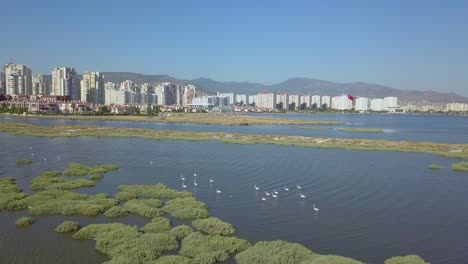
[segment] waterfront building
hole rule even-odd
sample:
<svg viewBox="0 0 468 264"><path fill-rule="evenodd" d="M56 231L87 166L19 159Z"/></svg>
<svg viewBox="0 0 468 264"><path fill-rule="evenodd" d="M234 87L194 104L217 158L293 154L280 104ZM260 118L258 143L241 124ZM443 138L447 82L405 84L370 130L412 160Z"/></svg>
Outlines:
<svg viewBox="0 0 468 264"><path fill-rule="evenodd" d="M247 105L248 103L248 99L246 94L236 94L235 97L235 103L238 104L243 105Z"/></svg>
<svg viewBox="0 0 468 264"><path fill-rule="evenodd" d="M331 97L329 96L322 96L321 101L321 106L323 109L324 110L331 108Z"/></svg>
<svg viewBox="0 0 468 264"><path fill-rule="evenodd" d="M50 93L48 85L47 79L44 75L40 74L37 74L32 76L32 94L35 95L49 95Z"/></svg>
<svg viewBox="0 0 468 264"><path fill-rule="evenodd" d="M384 103L384 99L378 98L376 99L372 99L370 105L370 110L375 111L384 111L385 109Z"/></svg>
<svg viewBox="0 0 468 264"><path fill-rule="evenodd" d="M347 110L351 110L353 107L353 101L349 99L347 95L341 95L343 96L338 96L332 97L331 108L335 110L341 110L339 111Z"/></svg>
<svg viewBox="0 0 468 264"><path fill-rule="evenodd" d="M368 106L369 102L368 98L364 97L360 97L356 99L355 100L355 111L359 111L363 112L368 111Z"/></svg>
<svg viewBox="0 0 468 264"><path fill-rule="evenodd" d="M19 64L15 64L9 63L4 66L5 82L5 88L6 94L13 95L19 95L32 94L32 78L31 69L24 65Z"/></svg>
<svg viewBox="0 0 468 264"><path fill-rule="evenodd" d="M321 107L322 103L321 105L321 96L319 95L312 95L311 98L311 104L310 108L313 110L314 110Z"/></svg>
<svg viewBox="0 0 468 264"><path fill-rule="evenodd" d="M104 92L105 98L104 103L107 105L116 104L118 99L117 98L119 94L119 89L118 85L112 82L106 82L105 85L105 94Z"/></svg>
<svg viewBox="0 0 468 264"><path fill-rule="evenodd" d="M217 92L217 96L220 97L228 97L229 99L229 103L230 105L234 105L235 101L235 94L233 93L223 93Z"/></svg>
<svg viewBox="0 0 468 264"><path fill-rule="evenodd" d="M397 101L398 101L397 97L385 97L383 100L383 102L385 110L388 110L390 108L396 108L398 106Z"/></svg>
<svg viewBox="0 0 468 264"><path fill-rule="evenodd" d="M183 88L183 95L182 106L185 107L192 105L194 99L196 94L196 86L194 85L188 84L190 85L185 85Z"/></svg>
<svg viewBox="0 0 468 264"><path fill-rule="evenodd" d="M288 94L275 94L276 105L275 108L279 110L287 110L289 106Z"/></svg>
<svg viewBox="0 0 468 264"><path fill-rule="evenodd" d="M248 95L248 104L252 105L256 105L257 101L257 95Z"/></svg>
<svg viewBox="0 0 468 264"><path fill-rule="evenodd" d="M448 105L447 103L446 109L447 111L460 112L467 112L468 110L468 104L464 103L449 103Z"/></svg>
<svg viewBox="0 0 468 264"><path fill-rule="evenodd" d="M311 96L309 95L300 95L299 99L299 103L298 108L299 106L300 110L305 110L306 108L310 108L311 104Z"/></svg>
<svg viewBox="0 0 468 264"><path fill-rule="evenodd" d="M76 72L74 68L64 67L56 67L52 72L52 88L51 95L60 96L69 96L71 100L80 100L81 96L80 87L80 81Z"/></svg>
<svg viewBox="0 0 468 264"><path fill-rule="evenodd" d="M275 94L273 93L259 93L261 94L257 94L257 99L256 106L259 108L271 109L275 109L276 105L276 101Z"/></svg>
<svg viewBox="0 0 468 264"><path fill-rule="evenodd" d="M288 95L288 110L296 110L299 106L300 102L299 101L299 95L295 94L297 95Z"/></svg>
<svg viewBox="0 0 468 264"><path fill-rule="evenodd" d="M98 72L87 72L83 74L83 78L80 83L81 85L81 101L84 102L96 104L105 104L105 88L104 77L102 73Z"/></svg>

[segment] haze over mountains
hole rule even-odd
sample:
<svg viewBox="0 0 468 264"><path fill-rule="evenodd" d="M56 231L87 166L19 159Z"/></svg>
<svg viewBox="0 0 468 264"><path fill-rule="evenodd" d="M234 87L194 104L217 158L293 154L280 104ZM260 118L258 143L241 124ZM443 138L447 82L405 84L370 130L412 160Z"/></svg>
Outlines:
<svg viewBox="0 0 468 264"><path fill-rule="evenodd" d="M361 82L345 83L337 83L330 81L307 78L292 78L280 83L271 85L266 85L258 83L244 82L222 82L207 78L201 78L190 80L177 79L168 75L150 75L128 72L103 72L106 81L119 83L125 80L131 80L139 84L147 82L151 83L165 81L169 81L192 84L196 85L199 90L209 94L215 94L217 91L222 92L231 92L243 94L254 94L262 92L271 92L278 93L283 92L293 94L311 94L335 96L345 94L351 94L355 96L360 96L374 98L390 96L397 96L400 104L405 104L409 102L416 104L438 103L443 104L451 103L455 102L468 103L468 98L454 93L443 93L432 91L402 90L386 86Z"/></svg>

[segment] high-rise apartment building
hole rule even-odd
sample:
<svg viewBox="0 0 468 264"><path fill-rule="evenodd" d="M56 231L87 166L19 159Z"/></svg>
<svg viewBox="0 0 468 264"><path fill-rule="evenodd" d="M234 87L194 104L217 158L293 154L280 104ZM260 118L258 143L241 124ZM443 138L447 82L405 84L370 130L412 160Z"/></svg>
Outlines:
<svg viewBox="0 0 468 264"><path fill-rule="evenodd" d="M6 94L15 95L32 94L32 78L31 69L24 65L10 63L4 66L5 80L5 88Z"/></svg>
<svg viewBox="0 0 468 264"><path fill-rule="evenodd" d="M289 94L275 94L276 106L274 107L280 110L283 110L288 109L289 104L288 95Z"/></svg>
<svg viewBox="0 0 468 264"><path fill-rule="evenodd" d="M384 107L387 111L390 108L396 108L397 106L397 97L385 97L383 100Z"/></svg>
<svg viewBox="0 0 468 264"><path fill-rule="evenodd" d="M364 111L362 112L368 111L368 106L369 102L368 98L364 97L360 97L355 100L355 111Z"/></svg>
<svg viewBox="0 0 468 264"><path fill-rule="evenodd" d="M321 107L322 107L326 109L332 108L331 107L331 97L329 96L322 96L321 103Z"/></svg>
<svg viewBox="0 0 468 264"><path fill-rule="evenodd" d="M217 96L220 97L225 97L229 98L228 101L229 99L229 104L232 105L235 103L235 94L233 93L223 93L217 92Z"/></svg>
<svg viewBox="0 0 468 264"><path fill-rule="evenodd" d="M32 94L37 95L49 95L50 93L47 81L47 79L44 75L40 74L37 74L32 76Z"/></svg>
<svg viewBox="0 0 468 264"><path fill-rule="evenodd" d="M273 93L259 93L261 94L257 94L257 99L256 106L260 108L271 109L275 109L276 105L276 101L275 94Z"/></svg>
<svg viewBox="0 0 468 264"><path fill-rule="evenodd" d="M59 67L53 69L52 76L52 89L51 94L58 96L70 96L70 100L80 100L81 96L80 89L80 81L76 72L74 68L64 67Z"/></svg>
<svg viewBox="0 0 468 264"><path fill-rule="evenodd" d="M104 77L102 73L98 72L87 72L83 74L83 78L80 83L81 91L81 96L80 94L81 101L89 103L100 104L105 104L105 88Z"/></svg>
<svg viewBox="0 0 468 264"><path fill-rule="evenodd" d="M384 111L385 109L384 103L384 99L378 98L376 99L372 99L370 105L370 109L373 111Z"/></svg>
<svg viewBox="0 0 468 264"><path fill-rule="evenodd" d="M312 95L311 98L311 106L310 108L314 110L321 107L321 96L319 95Z"/></svg>

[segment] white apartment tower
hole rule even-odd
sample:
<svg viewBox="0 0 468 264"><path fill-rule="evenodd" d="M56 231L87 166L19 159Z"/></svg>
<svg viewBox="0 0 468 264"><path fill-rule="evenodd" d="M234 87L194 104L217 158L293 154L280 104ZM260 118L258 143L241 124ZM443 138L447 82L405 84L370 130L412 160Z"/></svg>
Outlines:
<svg viewBox="0 0 468 264"><path fill-rule="evenodd" d="M104 77L102 73L98 72L87 72L83 74L83 80L81 80L81 93L80 97L83 102L98 104L105 104L105 88Z"/></svg>
<svg viewBox="0 0 468 264"><path fill-rule="evenodd" d="M355 100L355 111L359 111L363 112L368 111L368 106L369 102L368 98L364 97L360 97Z"/></svg>
<svg viewBox="0 0 468 264"><path fill-rule="evenodd" d="M80 82L77 74L74 68L64 67L54 68L52 75L52 90L51 95L62 96L70 96L70 100L80 100L81 95L80 90Z"/></svg>
<svg viewBox="0 0 468 264"><path fill-rule="evenodd" d="M378 99L372 99L370 105L370 109L373 111L384 111L385 109L384 104L384 100L380 98L376 98Z"/></svg>
<svg viewBox="0 0 468 264"><path fill-rule="evenodd" d="M393 108L397 107L397 97L385 97L383 100L384 107L387 111L389 108Z"/></svg>
<svg viewBox="0 0 468 264"><path fill-rule="evenodd" d="M32 80L31 69L24 65L16 64L11 64L11 63L4 66L5 80L5 86L6 94L15 95L32 94Z"/></svg>
<svg viewBox="0 0 468 264"><path fill-rule="evenodd" d="M288 94L275 94L276 105L275 108L277 108L281 110L287 110L289 105Z"/></svg>
<svg viewBox="0 0 468 264"><path fill-rule="evenodd" d="M259 93L261 94L257 94L257 98L256 106L260 108L271 109L275 109L276 105L276 101L275 94L273 93Z"/></svg>
<svg viewBox="0 0 468 264"><path fill-rule="evenodd" d="M322 96L321 102L321 106L322 106L326 105L324 106L328 109L331 108L331 97L329 96Z"/></svg>
<svg viewBox="0 0 468 264"><path fill-rule="evenodd" d="M311 108L320 108L322 104L321 103L321 96L319 95L312 95L311 98Z"/></svg>
<svg viewBox="0 0 468 264"><path fill-rule="evenodd" d="M49 95L50 93L48 86L47 80L44 75L38 74L32 76L32 94L37 95Z"/></svg>

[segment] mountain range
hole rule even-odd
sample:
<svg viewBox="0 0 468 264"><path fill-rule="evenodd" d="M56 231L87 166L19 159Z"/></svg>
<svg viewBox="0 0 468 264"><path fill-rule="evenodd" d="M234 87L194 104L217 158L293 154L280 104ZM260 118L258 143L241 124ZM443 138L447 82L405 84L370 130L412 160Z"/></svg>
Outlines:
<svg viewBox="0 0 468 264"><path fill-rule="evenodd" d="M145 83L155 83L165 81L197 85L197 90L207 94L216 94L216 92L233 92L237 94L255 94L263 92L298 94L323 95L335 96L345 94L373 98L380 98L388 96L398 96L399 104L404 105L408 103L423 105L424 104L444 104L456 102L463 103L468 103L468 98L454 93L443 93L429 90L425 91L411 90L403 90L381 85L362 82L342 83L338 83L324 80L307 78L292 78L277 84L270 85L248 82L224 82L218 81L208 78L200 78L189 80L179 79L166 75L151 75L128 72L103 72L106 82L109 81L119 83L127 80L131 80L138 84Z"/></svg>

